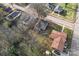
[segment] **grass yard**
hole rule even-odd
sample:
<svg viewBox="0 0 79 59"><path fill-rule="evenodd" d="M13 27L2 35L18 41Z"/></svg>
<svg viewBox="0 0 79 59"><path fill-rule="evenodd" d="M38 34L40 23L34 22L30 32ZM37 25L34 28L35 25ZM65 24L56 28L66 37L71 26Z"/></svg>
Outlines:
<svg viewBox="0 0 79 59"><path fill-rule="evenodd" d="M0 8L0 12L3 12L3 8Z"/></svg>
<svg viewBox="0 0 79 59"><path fill-rule="evenodd" d="M58 25L54 23L50 23L49 25L51 29L52 27L52 30L61 31L62 30L62 26ZM50 29L49 28L49 30L50 30Z"/></svg>
<svg viewBox="0 0 79 59"><path fill-rule="evenodd" d="M48 40L50 39L45 36L43 36L36 32L32 30L30 31L32 35L32 36L36 38L35 40L41 45L50 50L51 49L50 46L51 43L50 42L52 41Z"/></svg>
<svg viewBox="0 0 79 59"><path fill-rule="evenodd" d="M76 22L75 21L76 14L77 4L73 3L70 3L66 5L62 3L62 4L59 5L63 8L63 9L67 11L67 15L66 16L62 16L72 22Z"/></svg>
<svg viewBox="0 0 79 59"><path fill-rule="evenodd" d="M68 21L74 23L76 19L75 20L76 14L77 4L75 3L67 3L67 5L64 3L60 3L62 4L58 4L65 10L64 14L65 12L65 15L59 15L56 13L52 13L52 17L53 16L60 18L60 19Z"/></svg>
<svg viewBox="0 0 79 59"><path fill-rule="evenodd" d="M64 31L65 32L67 33L67 48L70 49L71 47L72 40L73 32L73 31L67 28L65 28Z"/></svg>

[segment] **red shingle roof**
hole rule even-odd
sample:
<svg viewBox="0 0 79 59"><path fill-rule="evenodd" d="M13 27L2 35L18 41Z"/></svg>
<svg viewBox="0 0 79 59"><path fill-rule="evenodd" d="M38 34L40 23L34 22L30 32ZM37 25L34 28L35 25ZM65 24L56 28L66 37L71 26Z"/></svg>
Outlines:
<svg viewBox="0 0 79 59"><path fill-rule="evenodd" d="M66 40L67 34L63 32L52 31L52 32L49 36L49 38L53 39L53 41L51 47L56 49L57 50L61 51L62 53L64 46L64 44Z"/></svg>

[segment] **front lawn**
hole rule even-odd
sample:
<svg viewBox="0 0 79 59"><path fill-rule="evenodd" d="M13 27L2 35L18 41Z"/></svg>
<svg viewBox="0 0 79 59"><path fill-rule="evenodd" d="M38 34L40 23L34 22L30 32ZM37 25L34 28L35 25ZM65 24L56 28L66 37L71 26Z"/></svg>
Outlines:
<svg viewBox="0 0 79 59"><path fill-rule="evenodd" d="M53 16L60 18L60 19L68 21L74 23L76 19L75 16L76 18L76 14L77 4L73 3L67 3L67 5L64 3L60 3L62 4L58 4L66 11L61 15L56 14L58 13L52 13L52 17Z"/></svg>

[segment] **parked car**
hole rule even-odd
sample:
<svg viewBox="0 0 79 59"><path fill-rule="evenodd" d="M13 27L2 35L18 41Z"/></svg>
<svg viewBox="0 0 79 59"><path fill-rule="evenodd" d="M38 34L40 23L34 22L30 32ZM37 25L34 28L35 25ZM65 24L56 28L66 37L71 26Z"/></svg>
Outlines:
<svg viewBox="0 0 79 59"><path fill-rule="evenodd" d="M61 14L64 10L63 9L63 8L58 5L54 8L54 12L57 13Z"/></svg>
<svg viewBox="0 0 79 59"><path fill-rule="evenodd" d="M49 2L48 7L53 11L57 4L55 3L50 3Z"/></svg>
<svg viewBox="0 0 79 59"><path fill-rule="evenodd" d="M55 50L54 53L57 53L55 54L60 55L60 52Z"/></svg>
<svg viewBox="0 0 79 59"><path fill-rule="evenodd" d="M59 51L55 50L52 50L52 54L56 56L59 55L61 55Z"/></svg>

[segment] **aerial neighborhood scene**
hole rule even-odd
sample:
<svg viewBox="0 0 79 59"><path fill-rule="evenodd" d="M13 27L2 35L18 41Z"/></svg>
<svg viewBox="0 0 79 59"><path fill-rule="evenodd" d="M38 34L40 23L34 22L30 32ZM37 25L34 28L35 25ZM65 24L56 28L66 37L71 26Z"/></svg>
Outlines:
<svg viewBox="0 0 79 59"><path fill-rule="evenodd" d="M0 56L79 56L79 32L78 34L79 30L79 7L78 3L0 3Z"/></svg>

